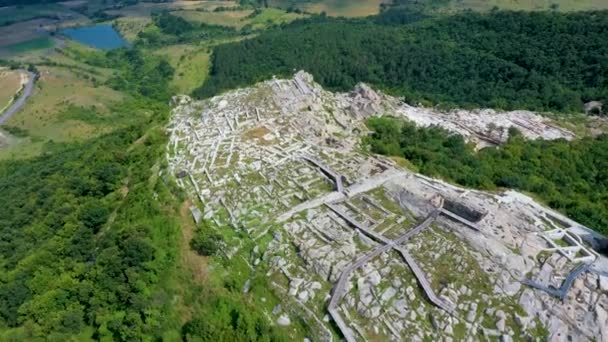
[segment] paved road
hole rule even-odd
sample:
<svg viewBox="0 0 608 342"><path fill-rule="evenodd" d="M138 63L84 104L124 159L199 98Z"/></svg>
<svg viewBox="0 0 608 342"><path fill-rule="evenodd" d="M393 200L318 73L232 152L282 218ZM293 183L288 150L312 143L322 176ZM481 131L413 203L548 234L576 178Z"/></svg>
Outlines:
<svg viewBox="0 0 608 342"><path fill-rule="evenodd" d="M23 107L28 97L32 94L35 82L35 74L29 71L27 72L29 80L22 91L19 98L10 105L6 110L0 117L0 125L4 124L6 121Z"/></svg>
<svg viewBox="0 0 608 342"><path fill-rule="evenodd" d="M0 120L0 125L4 124L6 121L16 113L24 106L27 99L31 95L33 91L36 78L34 73L27 71L29 79L20 96L16 101L12 103L10 107L3 113L1 113ZM55 45L51 48L46 51L45 55L49 55L57 50L62 48L66 43L64 39L58 37L54 37Z"/></svg>

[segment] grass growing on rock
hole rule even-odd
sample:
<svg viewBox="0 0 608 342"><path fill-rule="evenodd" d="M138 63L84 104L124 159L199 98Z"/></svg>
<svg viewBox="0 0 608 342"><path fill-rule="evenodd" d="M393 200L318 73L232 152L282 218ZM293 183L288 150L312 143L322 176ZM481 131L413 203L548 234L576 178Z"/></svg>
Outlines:
<svg viewBox="0 0 608 342"><path fill-rule="evenodd" d="M411 253L419 263L420 267L425 270L433 288L437 292L446 287L455 290L465 287L470 290L470 294L459 294L457 303L477 303L477 319L483 327L490 329L496 329L497 318L493 313L501 309L506 315L506 326L513 330L516 336L523 336L521 327L515 321L515 314L526 316L525 312L517 302L515 298L495 293L494 284L495 282L488 273L484 272L477 261L468 251L466 244L453 233L433 225L432 228L423 232L411 241L415 246ZM438 246L445 248L442 254L436 254L432 258L432 253L439 253ZM461 272L458 267L462 267L465 271ZM487 309L493 310L489 313Z"/></svg>

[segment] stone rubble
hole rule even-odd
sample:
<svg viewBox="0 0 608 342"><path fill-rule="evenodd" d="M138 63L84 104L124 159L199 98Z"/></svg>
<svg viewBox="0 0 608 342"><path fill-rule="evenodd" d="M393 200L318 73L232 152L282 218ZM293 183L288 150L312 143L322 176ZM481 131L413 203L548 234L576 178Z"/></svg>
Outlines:
<svg viewBox="0 0 608 342"><path fill-rule="evenodd" d="M308 338L323 341L333 339L326 307L333 287L348 266L380 245L329 207L338 208L359 224L387 239L394 239L409 231L434 208L432 202L440 198L459 216L471 218L471 227L442 214L429 228L400 246L410 252L438 296L456 308L453 316L430 303L415 277L398 253L392 250L379 254L351 274L337 309L355 340L369 340L371 335L393 341L434 339L448 341L474 341L485 339L507 341L537 338L584 340L608 337L608 277L590 272L581 274L562 303L545 292L521 284L528 277L547 286L559 287L575 265L562 255L551 251L542 233L566 222L568 232L583 237L590 246L600 245L597 234L516 192L488 193L461 188L405 170L389 158L370 155L360 147L361 135L367 132L362 119L374 115L402 115L422 125L437 124L480 143L505 141L509 126L517 126L528 138L573 138L572 134L543 117L528 112L456 111L445 113L410 106L361 84L350 93L336 94L323 90L308 73L298 72L293 79L274 79L196 103L184 95L173 99L174 111L168 128L170 139L167 149L167 158L172 175L184 171L188 174L175 180L193 199L192 215L195 220L208 219L221 229L235 229L240 237L225 241L224 256L245 258L254 272L264 269L273 292L283 303L267 308L278 325L290 325L296 315L315 327L319 334ZM595 266L608 270L605 257L596 255ZM310 162L311 158L324 164L332 175ZM256 246L246 251L244 238ZM251 294L249 280L242 290ZM335 178L337 174L344 188L340 190Z"/></svg>

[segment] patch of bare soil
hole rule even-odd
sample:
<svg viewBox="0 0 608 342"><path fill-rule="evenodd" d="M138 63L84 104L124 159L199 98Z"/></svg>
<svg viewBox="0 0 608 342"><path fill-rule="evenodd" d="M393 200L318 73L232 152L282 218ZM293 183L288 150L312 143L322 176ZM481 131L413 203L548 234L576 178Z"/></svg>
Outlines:
<svg viewBox="0 0 608 342"><path fill-rule="evenodd" d="M196 228L189 209L193 202L189 199L182 203L180 210L180 221L182 236L180 244L180 254L182 259L182 263L185 268L192 271L194 279L197 283L203 283L207 277L207 268L208 262L207 258L199 255L190 248L190 242L192 239Z"/></svg>

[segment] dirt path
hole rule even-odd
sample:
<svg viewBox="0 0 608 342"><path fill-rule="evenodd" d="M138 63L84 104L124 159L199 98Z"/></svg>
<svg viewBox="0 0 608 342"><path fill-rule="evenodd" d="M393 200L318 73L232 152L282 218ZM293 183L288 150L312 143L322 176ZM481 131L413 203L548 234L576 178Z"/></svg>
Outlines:
<svg viewBox="0 0 608 342"><path fill-rule="evenodd" d="M35 82L36 75L34 73L27 71L28 77L29 77L28 82L23 89L18 99L12 103L0 117L0 125L4 124L4 123L24 106L28 97L32 94Z"/></svg>

